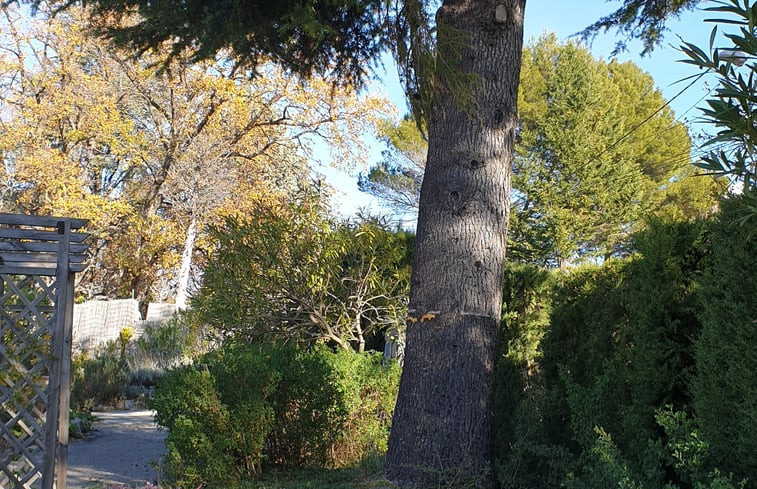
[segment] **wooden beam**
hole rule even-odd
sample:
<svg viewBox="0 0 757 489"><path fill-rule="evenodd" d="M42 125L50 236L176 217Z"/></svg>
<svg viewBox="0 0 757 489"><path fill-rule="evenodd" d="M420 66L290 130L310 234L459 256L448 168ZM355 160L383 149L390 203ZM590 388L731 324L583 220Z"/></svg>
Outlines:
<svg viewBox="0 0 757 489"><path fill-rule="evenodd" d="M30 275L51 276L55 276L57 267L56 264L48 264L51 266L44 266L47 264L41 263L16 263L0 265L0 274L9 275ZM79 273L86 269L87 265L86 263L70 263L67 268L68 272Z"/></svg>
<svg viewBox="0 0 757 489"><path fill-rule="evenodd" d="M28 263L42 264L53 263L57 263L57 254L43 253L12 252L6 252L0 251L0 263L10 264L11 263L17 264Z"/></svg>
<svg viewBox="0 0 757 489"><path fill-rule="evenodd" d="M79 229L85 226L87 221L82 219L48 216L33 216L20 214L0 213L0 224L20 225L57 228L58 222L65 221L70 221L70 229L74 230Z"/></svg>
<svg viewBox="0 0 757 489"><path fill-rule="evenodd" d="M4 241L0 240L0 251L17 251L40 252L52 252L57 253L58 249L58 244L55 242L40 242L18 241ZM84 253L88 250L89 246L88 244L70 244L70 251L75 254Z"/></svg>
<svg viewBox="0 0 757 489"><path fill-rule="evenodd" d="M20 305L4 305L4 310L12 312L19 312L24 311L29 309L24 306ZM47 313L55 313L55 306L46 306L37 304L39 305L34 306L37 311Z"/></svg>
<svg viewBox="0 0 757 489"><path fill-rule="evenodd" d="M19 239L45 241L59 241L61 235L56 231L40 231L31 229L13 228L0 228L0 238L9 239ZM82 243L91 235L87 233L71 233L70 238L71 242L78 243Z"/></svg>
<svg viewBox="0 0 757 489"><path fill-rule="evenodd" d="M49 253L11 252L0 251L0 263L10 264L23 263L45 264L50 263L57 263L57 254ZM86 260L86 256L81 254L69 254L69 263L82 263Z"/></svg>
<svg viewBox="0 0 757 489"><path fill-rule="evenodd" d="M72 272L67 278L65 301L62 308L58 308L58 314L63 313L63 358L60 375L61 387L59 394L59 403L60 407L59 416L58 444L56 448L56 488L66 489L67 483L69 432L68 431L69 423L71 372L73 308L74 286L75 278Z"/></svg>
<svg viewBox="0 0 757 489"><path fill-rule="evenodd" d="M56 267L54 266L48 268L36 267L22 267L6 265L0 265L0 274L5 275L27 275L50 276L55 276L56 272Z"/></svg>
<svg viewBox="0 0 757 489"><path fill-rule="evenodd" d="M23 261L5 262L4 260L3 264L8 266L22 268L34 268L38 267L45 268L55 268L57 262L52 262L44 260L38 260L37 257L30 256L27 260Z"/></svg>
<svg viewBox="0 0 757 489"><path fill-rule="evenodd" d="M52 376L59 387L52 402L57 406L55 424L57 429L54 433L54 444L51 451L46 451L46 456L54 460L51 468L47 464L45 469L54 468L55 473L49 472L49 489L53 489L53 479L57 479L57 487L65 489L66 483L68 440L70 374L72 333L71 329L74 285L74 274L66 270L69 266L68 260L71 232L70 223L66 222L61 234L60 247L57 257L56 294L55 303L57 311L54 316L55 331L53 335L54 367ZM43 489L47 482L43 476ZM50 389L51 397L54 389Z"/></svg>

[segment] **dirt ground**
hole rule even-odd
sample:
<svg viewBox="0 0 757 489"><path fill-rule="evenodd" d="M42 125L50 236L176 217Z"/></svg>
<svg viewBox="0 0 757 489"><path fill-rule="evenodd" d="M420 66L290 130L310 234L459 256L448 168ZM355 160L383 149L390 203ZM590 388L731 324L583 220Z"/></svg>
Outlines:
<svg viewBox="0 0 757 489"><path fill-rule="evenodd" d="M165 431L159 430L153 420L154 412L145 410L117 411L92 413L99 419L94 426L94 430L83 439L71 439L69 446L68 489L87 489L109 484L126 484L132 487L149 482L154 483L159 482L159 471L154 468L159 467L164 451Z"/></svg>

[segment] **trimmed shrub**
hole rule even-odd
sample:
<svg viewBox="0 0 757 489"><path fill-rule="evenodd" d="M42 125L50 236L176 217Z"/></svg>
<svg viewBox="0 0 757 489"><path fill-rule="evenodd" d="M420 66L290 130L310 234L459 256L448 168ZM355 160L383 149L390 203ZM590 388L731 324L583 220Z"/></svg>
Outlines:
<svg viewBox="0 0 757 489"><path fill-rule="evenodd" d="M703 329L695 350L697 373L693 386L695 412L703 440L710 445L708 461L711 467L718 467L725 473L733 473L738 479L747 478L752 488L757 482L757 356L755 348L757 344L757 218L736 223L736 218L744 214L747 203L738 198L723 203L721 215L712 230L712 265L703 278L701 318Z"/></svg>
<svg viewBox="0 0 757 489"><path fill-rule="evenodd" d="M619 406L619 424L613 431L613 437L629 466L647 486L659 487L666 483L682 484L681 475L667 463L661 449L667 442L667 436L656 418L656 412L669 406L685 413L691 413L691 383L694 372L694 342L702 327L697 317L701 276L707 266L709 254L707 222L669 222L653 221L648 223L647 229L633 238L637 254L629 265L623 294L628 314L628 329L623 337L621 364L617 367L623 370L624 376L622 380L626 394Z"/></svg>
<svg viewBox="0 0 757 489"><path fill-rule="evenodd" d="M504 399L496 406L499 479L505 488L530 488L679 487L707 486L711 472L695 477L674 463L669 452L675 450L657 413L668 406L685 414L691 411L690 387L694 370L694 339L702 328L697 317L700 279L708 261L707 227L702 223L675 223L653 222L633 241L637 254L630 260L610 261L601 266L585 266L555 276L550 286L540 291L534 311L550 311L546 324L536 315L514 326L507 303L505 309L507 352L498 367L497 399ZM524 291L537 290L521 278L509 279ZM521 351L520 378L512 374L517 352ZM533 331L544 335L539 342ZM514 296L506 287L505 297ZM526 369L528 360L536 364Z"/></svg>
<svg viewBox="0 0 757 489"><path fill-rule="evenodd" d="M399 369L396 365L382 366L381 355L334 352L323 346L305 349L290 345L261 344L226 346L203 357L203 364L171 370L159 383L152 407L158 411L157 423L169 429L167 473L180 485L214 484L219 486L259 475L263 467L333 467L355 464L367 455L384 452L399 379ZM215 453L217 457L211 465L207 459Z"/></svg>
<svg viewBox="0 0 757 489"><path fill-rule="evenodd" d="M619 332L623 329L627 316L619 291L624 280L627 262L613 261L602 267L590 265L571 270L570 273L542 271L540 276L537 270L511 267L507 274L509 282L504 294L506 298L503 337L507 339L506 350L498 366L496 392L496 421L497 475L504 488L560 488L580 465L582 454L594 445L596 437L594 427L610 421L617 410L612 404L617 400L616 385L606 380L616 373L611 361L617 353Z"/></svg>
<svg viewBox="0 0 757 489"><path fill-rule="evenodd" d="M191 367L184 367L172 371L161 380L156 396L152 404L157 411L156 422L167 428L165 469L179 486L188 487L196 487L206 480L212 480L219 484L227 484L239 478L240 467L232 449L239 425L231 420L229 410L220 400L216 390L214 379L207 370Z"/></svg>
<svg viewBox="0 0 757 489"><path fill-rule="evenodd" d="M628 323L628 317L621 290L626 274L627 261L612 261L602 266L585 266L560 276L554 291L550 327L542 343L543 355L540 365L542 386L546 391L545 430L549 440L565 447L575 454L579 454L584 448L592 446L595 439L595 426L601 426L612 431L619 416L619 405L627 398L623 390L624 372L618 361Z"/></svg>
<svg viewBox="0 0 757 489"><path fill-rule="evenodd" d="M306 466L324 466L328 461L330 447L335 443L341 421L347 416L347 410L339 379L333 366L336 355L324 346L317 346L312 349L303 349L287 346L265 347L262 352L271 367L281 379L275 391L271 393L270 404L274 412L274 420L267 438L266 456L268 464L287 468Z"/></svg>
<svg viewBox="0 0 757 489"><path fill-rule="evenodd" d="M346 415L342 421L335 442L331 448L330 466L338 467L352 465L371 456L382 455L386 452L390 426L395 405L400 373L400 368L395 362L385 366L382 354L356 354L336 352L334 368L339 379L346 408Z"/></svg>
<svg viewBox="0 0 757 489"><path fill-rule="evenodd" d="M504 465L499 472L507 482L502 481L506 487L527 487L528 474L543 474L542 468L530 465L542 461L544 457L528 451L535 448L524 443L528 436L522 429L526 426L530 429L540 426L539 415L533 408L536 402L534 398L539 392L539 361L541 357L541 341L548 327L551 304L551 292L555 276L553 272L534 265L508 263L505 268L503 295L503 319L501 325L500 344L496 374L495 407L495 451L498 462Z"/></svg>

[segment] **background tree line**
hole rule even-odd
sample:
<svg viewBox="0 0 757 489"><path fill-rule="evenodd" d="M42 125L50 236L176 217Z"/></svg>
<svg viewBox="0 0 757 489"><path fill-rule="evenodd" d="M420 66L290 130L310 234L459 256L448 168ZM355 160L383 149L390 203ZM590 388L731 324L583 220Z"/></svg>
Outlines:
<svg viewBox="0 0 757 489"><path fill-rule="evenodd" d="M714 212L718 198L726 189L725 182L698 175L691 163L692 144L687 128L668 107L656 113L666 102L651 77L631 62L622 63L595 59L586 46L573 42L561 43L552 35L546 34L524 47L519 98L519 118L513 167L513 190L508 238L508 255L517 261L564 267L570 262L580 262L590 258L604 258L625 253L630 236L643 227L644 219L652 215L685 218L701 217ZM385 123L381 130L387 146L381 162L359 177L358 188L380 199L398 215L415 216L424 171L426 143L414 122L407 118L397 124Z"/></svg>

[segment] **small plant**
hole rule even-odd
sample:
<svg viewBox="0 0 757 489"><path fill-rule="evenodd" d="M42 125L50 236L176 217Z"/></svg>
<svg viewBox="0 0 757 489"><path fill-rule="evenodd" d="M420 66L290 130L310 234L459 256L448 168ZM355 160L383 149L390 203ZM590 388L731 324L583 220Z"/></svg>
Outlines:
<svg viewBox="0 0 757 489"><path fill-rule="evenodd" d="M134 370L142 368L165 369L177 366L198 355L205 350L201 340L202 336L194 322L192 314L188 313L183 313L164 323L153 323L146 326L142 335L131 344L129 359L130 364Z"/></svg>
<svg viewBox="0 0 757 489"><path fill-rule="evenodd" d="M77 411L88 411L97 405L113 405L125 397L127 387L131 379L131 372L125 359L118 354L114 344L110 343L91 357L85 352L75 356L72 362L72 378L71 401L72 408Z"/></svg>
<svg viewBox="0 0 757 489"><path fill-rule="evenodd" d="M135 333L134 328L130 327L125 327L120 330L119 335L118 342L120 347L121 357L125 359L126 355L126 349L129 344Z"/></svg>
<svg viewBox="0 0 757 489"><path fill-rule="evenodd" d="M71 411L69 418L69 436L75 438L83 438L85 434L92 430L93 425L97 418L89 411Z"/></svg>

